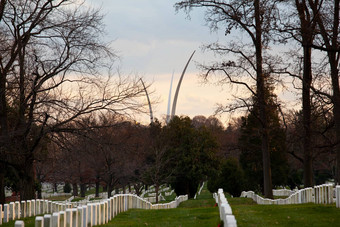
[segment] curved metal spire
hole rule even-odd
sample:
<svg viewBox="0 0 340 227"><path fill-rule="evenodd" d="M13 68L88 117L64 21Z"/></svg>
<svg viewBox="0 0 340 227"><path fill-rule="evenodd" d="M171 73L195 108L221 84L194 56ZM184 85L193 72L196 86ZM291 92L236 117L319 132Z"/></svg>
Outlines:
<svg viewBox="0 0 340 227"><path fill-rule="evenodd" d="M174 71L173 71L171 80L169 92L168 103L167 112L166 119L166 123L168 124L170 120L170 111L171 99L172 87L174 75Z"/></svg>
<svg viewBox="0 0 340 227"><path fill-rule="evenodd" d="M147 90L143 81L141 77L140 80L143 86L144 90L146 94L147 99L149 107L150 115L150 120L152 124L153 122L153 114L151 104Z"/></svg>
<svg viewBox="0 0 340 227"><path fill-rule="evenodd" d="M176 107L178 95L181 84L182 81L187 68L195 52L194 50L193 52L185 66L179 81L177 86L176 91L173 102L172 110L170 119L172 119L175 114L176 110Z"/></svg>

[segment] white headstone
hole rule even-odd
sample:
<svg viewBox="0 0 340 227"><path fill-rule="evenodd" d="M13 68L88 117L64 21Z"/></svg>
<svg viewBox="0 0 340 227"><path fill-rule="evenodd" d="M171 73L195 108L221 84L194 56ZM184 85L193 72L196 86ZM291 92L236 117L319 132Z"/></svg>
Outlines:
<svg viewBox="0 0 340 227"><path fill-rule="evenodd" d="M20 205L21 211L21 216L22 218L26 218L27 214L26 201L21 201L21 207Z"/></svg>
<svg viewBox="0 0 340 227"><path fill-rule="evenodd" d="M66 211L63 211L59 212L59 223L60 227L66 227Z"/></svg>
<svg viewBox="0 0 340 227"><path fill-rule="evenodd" d="M51 227L52 222L52 218L51 214L46 214L42 217L44 217L44 227Z"/></svg>
<svg viewBox="0 0 340 227"><path fill-rule="evenodd" d="M66 209L66 227L70 227L74 226L72 224L73 217L72 219L72 209Z"/></svg>
<svg viewBox="0 0 340 227"><path fill-rule="evenodd" d="M87 210L87 206L82 206L83 213L82 226L82 227L86 227L87 225L87 217L88 213Z"/></svg>
<svg viewBox="0 0 340 227"><path fill-rule="evenodd" d="M5 223L9 222L9 204L4 204L4 215L3 222Z"/></svg>
<svg viewBox="0 0 340 227"><path fill-rule="evenodd" d="M37 216L35 219L35 227L44 227L44 218L41 216Z"/></svg>
<svg viewBox="0 0 340 227"><path fill-rule="evenodd" d="M51 227L60 227L60 220L59 213L53 213L52 216Z"/></svg>
<svg viewBox="0 0 340 227"><path fill-rule="evenodd" d="M25 225L24 226L24 221L20 220L16 220L18 221L15 221L15 225L13 226L18 227L24 227Z"/></svg>
<svg viewBox="0 0 340 227"><path fill-rule="evenodd" d="M78 227L78 213L77 215L78 211L77 213L77 208L73 208L71 209L72 215L72 227Z"/></svg>
<svg viewBox="0 0 340 227"><path fill-rule="evenodd" d="M234 215L226 215L226 222L225 226L232 227L237 227L237 223L235 218Z"/></svg>
<svg viewBox="0 0 340 227"><path fill-rule="evenodd" d="M27 217L31 217L32 215L32 204L30 200L26 201L26 213Z"/></svg>
<svg viewBox="0 0 340 227"><path fill-rule="evenodd" d="M21 214L20 216L21 209L20 208L20 203L21 202L17 201L15 203L15 219L20 219Z"/></svg>
<svg viewBox="0 0 340 227"><path fill-rule="evenodd" d="M0 225L2 225L3 219L3 213L2 208L2 204L0 204Z"/></svg>
<svg viewBox="0 0 340 227"><path fill-rule="evenodd" d="M88 204L87 209L87 226L91 227L92 225L92 221L93 217L92 219L93 209L93 204Z"/></svg>
<svg viewBox="0 0 340 227"><path fill-rule="evenodd" d="M78 221L77 227L82 227L83 225L83 211L82 207L77 207L77 223Z"/></svg>
<svg viewBox="0 0 340 227"><path fill-rule="evenodd" d="M92 204L92 225L97 225L97 204Z"/></svg>
<svg viewBox="0 0 340 227"><path fill-rule="evenodd" d="M35 209L36 206L36 201L35 200L31 200L31 216L36 216L36 214L35 210L36 208Z"/></svg>
<svg viewBox="0 0 340 227"><path fill-rule="evenodd" d="M340 208L340 187L338 184L336 187L336 207L339 208Z"/></svg>
<svg viewBox="0 0 340 227"><path fill-rule="evenodd" d="M15 203L14 202L10 202L9 207L9 220L15 220Z"/></svg>

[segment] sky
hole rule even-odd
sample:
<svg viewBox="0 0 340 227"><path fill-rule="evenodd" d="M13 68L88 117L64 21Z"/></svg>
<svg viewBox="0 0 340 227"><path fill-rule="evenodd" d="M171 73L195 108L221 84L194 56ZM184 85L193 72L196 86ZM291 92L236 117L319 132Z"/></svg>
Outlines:
<svg viewBox="0 0 340 227"><path fill-rule="evenodd" d="M105 16L104 22L106 26L107 38L112 41L112 47L120 57L119 67L122 72L128 74L137 74L144 77L145 81L152 84L151 89L158 100L158 104L153 106L154 116L161 120L166 115L171 76L174 71L174 80L172 92L172 100L180 76L184 67L192 52L197 50L188 68L183 80L177 103L176 115L185 115L191 117L198 115L210 116L214 113L217 103L225 104L231 101L231 93L228 88L223 88L210 84L202 84L199 75L198 63L208 63L214 60L214 55L201 50L202 45L227 39L222 32L211 32L205 24L203 9L194 9L190 14L190 20L184 11L176 12L174 6L176 0L89 0L89 3L96 7L100 7ZM229 115L224 115L220 118L224 124L229 121ZM147 115L140 117L140 121L147 123L149 117Z"/></svg>

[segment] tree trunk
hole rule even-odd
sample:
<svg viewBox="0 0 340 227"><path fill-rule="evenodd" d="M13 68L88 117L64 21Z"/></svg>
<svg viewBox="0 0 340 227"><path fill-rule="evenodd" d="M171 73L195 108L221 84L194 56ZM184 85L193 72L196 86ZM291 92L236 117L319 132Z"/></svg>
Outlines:
<svg viewBox="0 0 340 227"><path fill-rule="evenodd" d="M99 197L99 190L100 184L99 177L97 176L95 184L95 197Z"/></svg>
<svg viewBox="0 0 340 227"><path fill-rule="evenodd" d="M5 188L4 190L5 186L5 165L1 163L0 164L0 204L5 204Z"/></svg>
<svg viewBox="0 0 340 227"><path fill-rule="evenodd" d="M113 188L112 183L109 183L108 186L108 190L107 193L109 199L112 195Z"/></svg>
<svg viewBox="0 0 340 227"><path fill-rule="evenodd" d="M336 139L336 148L335 146L336 154L336 182L339 183L340 181L340 99L339 76L339 54L338 50L340 46L338 42L339 38L339 19L340 1L336 0L334 2L334 13L333 24L332 35L333 35L331 40L332 44L332 51L328 51L328 56L331 70L331 74L333 93L333 98L334 110L333 108L335 125Z"/></svg>
<svg viewBox="0 0 340 227"><path fill-rule="evenodd" d="M316 24L314 19L312 22L311 19L308 15L309 15L309 9L305 1L301 1L296 0L295 3L297 11L299 16L300 24L300 31L302 39L303 55L304 59L303 66L302 91L303 130L304 130L303 137L304 168L304 186L309 187L313 186L313 158L311 134L311 98L310 94L312 79L312 62L311 57L312 51L311 47L313 43L313 38Z"/></svg>
<svg viewBox="0 0 340 227"><path fill-rule="evenodd" d="M134 187L136 195L139 196L141 195L143 187L143 184L141 183L137 183L133 185L135 186Z"/></svg>
<svg viewBox="0 0 340 227"><path fill-rule="evenodd" d="M333 102L334 106L333 111L335 125L336 141L335 152L336 150L336 183L340 183L340 98L339 77L338 79L339 75L338 76L339 71L337 67L336 53L332 52L333 53L329 53L329 58L331 69L332 86L333 90Z"/></svg>
<svg viewBox="0 0 340 227"><path fill-rule="evenodd" d="M86 189L86 185L87 184L84 183L80 184L80 193L81 195L80 196L84 198L85 197Z"/></svg>
<svg viewBox="0 0 340 227"><path fill-rule="evenodd" d="M35 199L35 180L34 171L33 160L29 158L28 157L22 167L22 177L20 181L21 185L20 193L20 197L21 201Z"/></svg>
<svg viewBox="0 0 340 227"><path fill-rule="evenodd" d="M72 183L73 192L73 196L78 196L79 195L78 192L78 187L77 183Z"/></svg>
<svg viewBox="0 0 340 227"><path fill-rule="evenodd" d="M157 184L155 184L155 191L156 201L156 205L158 202L158 197L159 189L159 185Z"/></svg>
<svg viewBox="0 0 340 227"><path fill-rule="evenodd" d="M42 184L40 180L39 179L38 184L39 184L37 190L37 197L38 199L42 199Z"/></svg>
<svg viewBox="0 0 340 227"><path fill-rule="evenodd" d="M307 46L304 46L304 60L303 83L303 90L302 94L303 104L303 120L304 136L303 140L304 162L304 186L309 187L313 186L313 161L312 152L311 129L311 102L310 91L312 79L311 64L311 48Z"/></svg>
<svg viewBox="0 0 340 227"><path fill-rule="evenodd" d="M255 44L256 58L256 67L257 89L257 95L259 110L259 116L261 124L261 135L262 139L261 144L263 163L264 188L264 193L265 197L269 198L273 198L272 187L271 170L271 166L269 146L268 126L267 119L266 107L265 88L265 75L263 74L262 63L262 28L260 8L260 4L259 0L254 1L256 32Z"/></svg>

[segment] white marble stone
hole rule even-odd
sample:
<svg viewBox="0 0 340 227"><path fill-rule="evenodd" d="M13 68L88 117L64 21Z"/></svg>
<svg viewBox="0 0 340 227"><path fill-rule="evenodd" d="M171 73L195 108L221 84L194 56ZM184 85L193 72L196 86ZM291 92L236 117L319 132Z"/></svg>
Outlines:
<svg viewBox="0 0 340 227"><path fill-rule="evenodd" d="M59 213L55 212L57 213L53 213L52 216L51 223L51 227L61 227L60 224L60 217Z"/></svg>
<svg viewBox="0 0 340 227"><path fill-rule="evenodd" d="M91 220L92 224L93 225L97 225L97 204L92 204L92 222Z"/></svg>
<svg viewBox="0 0 340 227"><path fill-rule="evenodd" d="M27 214L26 201L21 201L20 210L21 214L21 218L26 218Z"/></svg>
<svg viewBox="0 0 340 227"><path fill-rule="evenodd" d="M83 210L82 221L82 226L80 227L86 227L88 222L88 206L85 205L80 208Z"/></svg>
<svg viewBox="0 0 340 227"><path fill-rule="evenodd" d="M82 227L83 225L83 211L82 207L77 207L77 225L78 227Z"/></svg>
<svg viewBox="0 0 340 227"><path fill-rule="evenodd" d="M25 225L24 226L24 221L20 220L16 220L14 226L17 227L24 227Z"/></svg>
<svg viewBox="0 0 340 227"><path fill-rule="evenodd" d="M2 204L0 204L0 225L2 225L3 221L3 213Z"/></svg>
<svg viewBox="0 0 340 227"><path fill-rule="evenodd" d="M15 203L15 220L18 219L20 219L21 215L20 212L21 214L20 203L21 202L17 201Z"/></svg>
<svg viewBox="0 0 340 227"><path fill-rule="evenodd" d="M59 223L60 227L66 227L66 211L63 211L59 212Z"/></svg>
<svg viewBox="0 0 340 227"><path fill-rule="evenodd" d="M35 219L35 227L44 227L44 218L41 216L37 216Z"/></svg>
<svg viewBox="0 0 340 227"><path fill-rule="evenodd" d="M44 217L44 227L51 227L52 223L52 218L51 214L46 214L42 217ZM38 205L39 207L39 202Z"/></svg>
<svg viewBox="0 0 340 227"><path fill-rule="evenodd" d="M234 215L226 215L226 225L224 226L233 227L237 227L237 223Z"/></svg>
<svg viewBox="0 0 340 227"><path fill-rule="evenodd" d="M31 200L31 216L36 216L36 211L35 213L36 209L35 211L36 207L35 209L36 205L36 201L35 200Z"/></svg>
<svg viewBox="0 0 340 227"><path fill-rule="evenodd" d="M10 210L9 212L9 204L4 204L4 213L3 222L5 223L9 222L10 218L9 217Z"/></svg>
<svg viewBox="0 0 340 227"><path fill-rule="evenodd" d="M77 208L73 208L71 209L72 215L72 227L78 227L78 213Z"/></svg>
<svg viewBox="0 0 340 227"><path fill-rule="evenodd" d="M70 227L74 226L72 224L73 217L72 219L72 209L66 209L66 227Z"/></svg>
<svg viewBox="0 0 340 227"><path fill-rule="evenodd" d="M93 204L88 204L87 207L87 215L86 226L92 226L92 208Z"/></svg>

